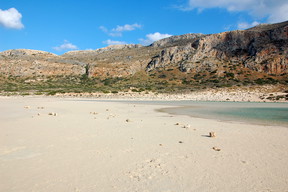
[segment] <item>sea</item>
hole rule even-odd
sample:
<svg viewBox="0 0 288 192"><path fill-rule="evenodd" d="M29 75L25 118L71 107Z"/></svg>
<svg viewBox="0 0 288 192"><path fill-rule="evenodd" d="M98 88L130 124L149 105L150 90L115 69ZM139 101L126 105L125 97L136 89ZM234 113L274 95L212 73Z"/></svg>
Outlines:
<svg viewBox="0 0 288 192"><path fill-rule="evenodd" d="M135 104L140 104L159 105L157 111L174 115L185 115L193 117L208 119L214 119L219 121L236 122L240 122L245 123L262 125L269 126L279 126L288 127L288 102L283 103L257 102L231 102L227 101L223 102L215 101L154 101L124 101L117 101L105 100L105 102L125 102Z"/></svg>
<svg viewBox="0 0 288 192"><path fill-rule="evenodd" d="M288 103L262 103L240 102L204 102L187 101L181 102L181 106L175 107L169 107L160 109L159 111L164 112L171 114L178 115L187 115L200 118L213 119L221 121L239 122L271 126L283 126L288 127Z"/></svg>
<svg viewBox="0 0 288 192"><path fill-rule="evenodd" d="M275 103L253 102L219 102L209 101L205 102L201 101L132 101L136 103L160 105L162 106L156 111L158 111L175 115L187 115L193 117L209 119L213 119L221 121L239 122L246 123L262 125L273 126L281 126L288 127L288 103Z"/></svg>

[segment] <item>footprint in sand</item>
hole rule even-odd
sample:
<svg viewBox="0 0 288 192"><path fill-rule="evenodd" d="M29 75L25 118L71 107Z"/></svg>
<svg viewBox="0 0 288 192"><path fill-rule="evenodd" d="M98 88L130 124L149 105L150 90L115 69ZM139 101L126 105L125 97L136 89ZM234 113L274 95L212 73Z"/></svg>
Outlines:
<svg viewBox="0 0 288 192"><path fill-rule="evenodd" d="M165 164L160 160L162 159L149 159L144 162L136 165L137 168L134 170L128 172L128 176L133 180L140 181L150 180L155 178L167 175L169 172L166 168Z"/></svg>

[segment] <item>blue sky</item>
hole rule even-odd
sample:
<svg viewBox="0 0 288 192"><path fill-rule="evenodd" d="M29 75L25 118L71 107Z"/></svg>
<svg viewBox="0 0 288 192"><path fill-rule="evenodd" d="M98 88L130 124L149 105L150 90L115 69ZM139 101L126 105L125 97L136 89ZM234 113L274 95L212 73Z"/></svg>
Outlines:
<svg viewBox="0 0 288 192"><path fill-rule="evenodd" d="M84 50L101 48L113 44L141 44L146 45L156 40L167 37L171 35L179 35L189 33L202 33L206 34L217 33L232 30L249 28L260 23L273 23L288 20L288 0L104 0L0 0L0 51L23 48L41 50L55 53L59 55L71 50Z"/></svg>

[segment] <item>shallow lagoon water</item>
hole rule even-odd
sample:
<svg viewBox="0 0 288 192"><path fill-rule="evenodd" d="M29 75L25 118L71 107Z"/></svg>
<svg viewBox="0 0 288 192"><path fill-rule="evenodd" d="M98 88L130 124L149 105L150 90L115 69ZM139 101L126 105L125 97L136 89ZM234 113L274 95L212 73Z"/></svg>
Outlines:
<svg viewBox="0 0 288 192"><path fill-rule="evenodd" d="M288 103L279 103L237 102L225 102L203 101L158 101L154 100L150 101L112 100L95 100L101 102L124 102L132 104L142 104L157 105L161 106L157 111L163 112L175 115L187 115L193 117L203 118L208 119L213 119L221 121L240 122L254 124L259 124L268 126L272 125L288 127Z"/></svg>
<svg viewBox="0 0 288 192"><path fill-rule="evenodd" d="M259 103L237 102L195 102L191 101L189 102L185 101L181 107L175 107L163 108L159 111L164 112L171 114L180 115L187 115L201 118L214 119L222 121L235 121L239 122L256 124L267 125L276 125L288 127L288 103Z"/></svg>

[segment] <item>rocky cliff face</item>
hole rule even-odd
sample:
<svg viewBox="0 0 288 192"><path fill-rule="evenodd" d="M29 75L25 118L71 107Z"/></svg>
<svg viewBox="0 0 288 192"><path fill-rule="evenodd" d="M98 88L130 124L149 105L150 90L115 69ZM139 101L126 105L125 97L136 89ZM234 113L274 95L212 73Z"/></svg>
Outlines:
<svg viewBox="0 0 288 192"><path fill-rule="evenodd" d="M184 36L180 43L176 43L171 46L167 46L157 55L150 61L146 68L146 71L151 71L157 68L164 68L170 66L178 67L181 71L186 72L212 71L220 68L227 64L240 65L255 71L278 75L283 74L288 72L288 22L278 24L258 26L247 30L226 32L210 35ZM175 42L180 40L182 36L178 36ZM175 37L171 37L172 40ZM157 41L155 44L158 45Z"/></svg>
<svg viewBox="0 0 288 192"><path fill-rule="evenodd" d="M162 69L175 68L182 72L193 74L206 71L211 72L216 71L219 76L227 71L228 65L232 71L245 69L257 72L278 75L288 74L288 22L284 22L279 24L267 25L262 25L246 30L226 32L211 35L195 34L187 34L178 36L174 36L154 42L152 45L146 47L139 45L116 45L96 50L82 51L74 51L68 52L60 56L47 52L31 50L9 50L0 53L0 74L3 76L17 76L21 77L42 76L80 76L85 74L91 77L98 77L102 78L128 76L140 71L144 71L151 72L160 68Z"/></svg>
<svg viewBox="0 0 288 192"><path fill-rule="evenodd" d="M60 56L50 53L41 51L20 49L18 50L9 50L0 53L0 74L3 76L16 76L21 77L44 76L80 76L85 74L91 77L97 77L101 78L112 77L119 77L132 75L139 71L144 71L151 58L158 53L160 49L149 47L144 47L140 45L115 45L95 50L79 51L74 51L68 52Z"/></svg>
<svg viewBox="0 0 288 192"><path fill-rule="evenodd" d="M86 65L87 73L89 77L98 77L102 78L111 77L120 77L132 75L139 71L144 70L152 57L158 53L160 49L155 48L151 47L145 47L138 45L130 44L132 45L114 45L99 49L90 51L75 51L66 53L62 56L70 60L77 60L85 63Z"/></svg>
<svg viewBox="0 0 288 192"><path fill-rule="evenodd" d="M3 76L29 77L36 76L40 77L51 76L67 76L83 74L85 71L83 67L84 64L78 61L65 59L54 54L42 51L30 50L18 49L20 50L11 50L5 51L0 53L0 74Z"/></svg>

